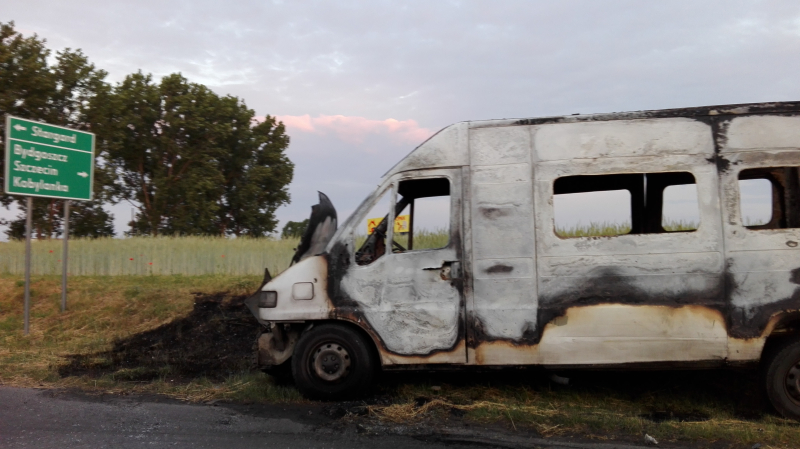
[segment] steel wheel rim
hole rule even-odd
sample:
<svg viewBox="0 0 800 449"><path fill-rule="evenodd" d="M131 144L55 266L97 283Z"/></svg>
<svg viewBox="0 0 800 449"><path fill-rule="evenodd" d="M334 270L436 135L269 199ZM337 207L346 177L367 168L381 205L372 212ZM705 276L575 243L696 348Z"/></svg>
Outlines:
<svg viewBox="0 0 800 449"><path fill-rule="evenodd" d="M796 360L792 366L789 369L785 377L785 386L788 396L795 404L800 405L800 360Z"/></svg>
<svg viewBox="0 0 800 449"><path fill-rule="evenodd" d="M333 383L340 382L350 374L351 358L349 353L345 347L340 344L333 342L327 342L317 346L312 353L310 362L313 373L319 378L324 381Z"/></svg>

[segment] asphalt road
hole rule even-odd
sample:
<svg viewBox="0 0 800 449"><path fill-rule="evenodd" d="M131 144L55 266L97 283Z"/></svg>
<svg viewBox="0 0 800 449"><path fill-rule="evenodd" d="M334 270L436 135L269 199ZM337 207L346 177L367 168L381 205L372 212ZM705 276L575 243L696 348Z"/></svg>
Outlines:
<svg viewBox="0 0 800 449"><path fill-rule="evenodd" d="M624 445L568 444L525 438L498 440L479 434L407 436L400 432L377 435L361 432L354 426L336 426L333 420L322 415L320 406L219 406L186 404L160 397L131 397L111 395L93 396L67 392L0 387L0 448L167 448L372 448L376 447L407 448L428 448L523 447L599 449L632 448Z"/></svg>

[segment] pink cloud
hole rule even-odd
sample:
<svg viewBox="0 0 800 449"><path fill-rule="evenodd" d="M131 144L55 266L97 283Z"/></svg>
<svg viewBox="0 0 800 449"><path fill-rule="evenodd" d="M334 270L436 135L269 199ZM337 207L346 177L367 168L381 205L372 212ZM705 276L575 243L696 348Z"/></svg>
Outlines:
<svg viewBox="0 0 800 449"><path fill-rule="evenodd" d="M307 114L299 116L292 116L288 115L276 116L286 126L289 133L296 132L304 132L324 135L332 132L340 139L349 143L362 143L367 136L372 134L385 135L395 140L411 143L419 144L432 135L433 131L420 127L415 120L398 120L394 119L376 120L354 116L332 115L321 115L314 118Z"/></svg>

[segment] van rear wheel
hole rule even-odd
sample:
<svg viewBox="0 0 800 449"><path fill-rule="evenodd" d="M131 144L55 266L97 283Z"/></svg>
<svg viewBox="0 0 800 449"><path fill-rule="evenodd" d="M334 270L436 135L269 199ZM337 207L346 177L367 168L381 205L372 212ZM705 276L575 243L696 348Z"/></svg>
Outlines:
<svg viewBox="0 0 800 449"><path fill-rule="evenodd" d="M800 420L800 336L788 341L774 351L766 361L765 378L766 393L771 403L778 413L787 418Z"/></svg>
<svg viewBox="0 0 800 449"><path fill-rule="evenodd" d="M301 336L295 348L292 360L292 369L296 386L304 396L311 399L330 400L350 399L368 393L374 381L376 365L369 343L355 330L346 326L331 324L325 324L311 329Z"/></svg>

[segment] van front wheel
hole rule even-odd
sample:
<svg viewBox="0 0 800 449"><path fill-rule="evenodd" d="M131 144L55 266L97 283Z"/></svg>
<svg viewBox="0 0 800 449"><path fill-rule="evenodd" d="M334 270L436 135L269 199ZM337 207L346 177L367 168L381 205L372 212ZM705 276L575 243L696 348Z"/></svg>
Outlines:
<svg viewBox="0 0 800 449"><path fill-rule="evenodd" d="M295 348L292 360L292 370L296 385L302 394L310 399L333 400L352 399L369 391L375 376L375 361L367 341L356 331L346 326L325 324L311 329L301 336Z"/></svg>
<svg viewBox="0 0 800 449"><path fill-rule="evenodd" d="M771 403L778 413L789 419L800 420L800 338L795 338L773 352L766 362L765 371L766 393Z"/></svg>

